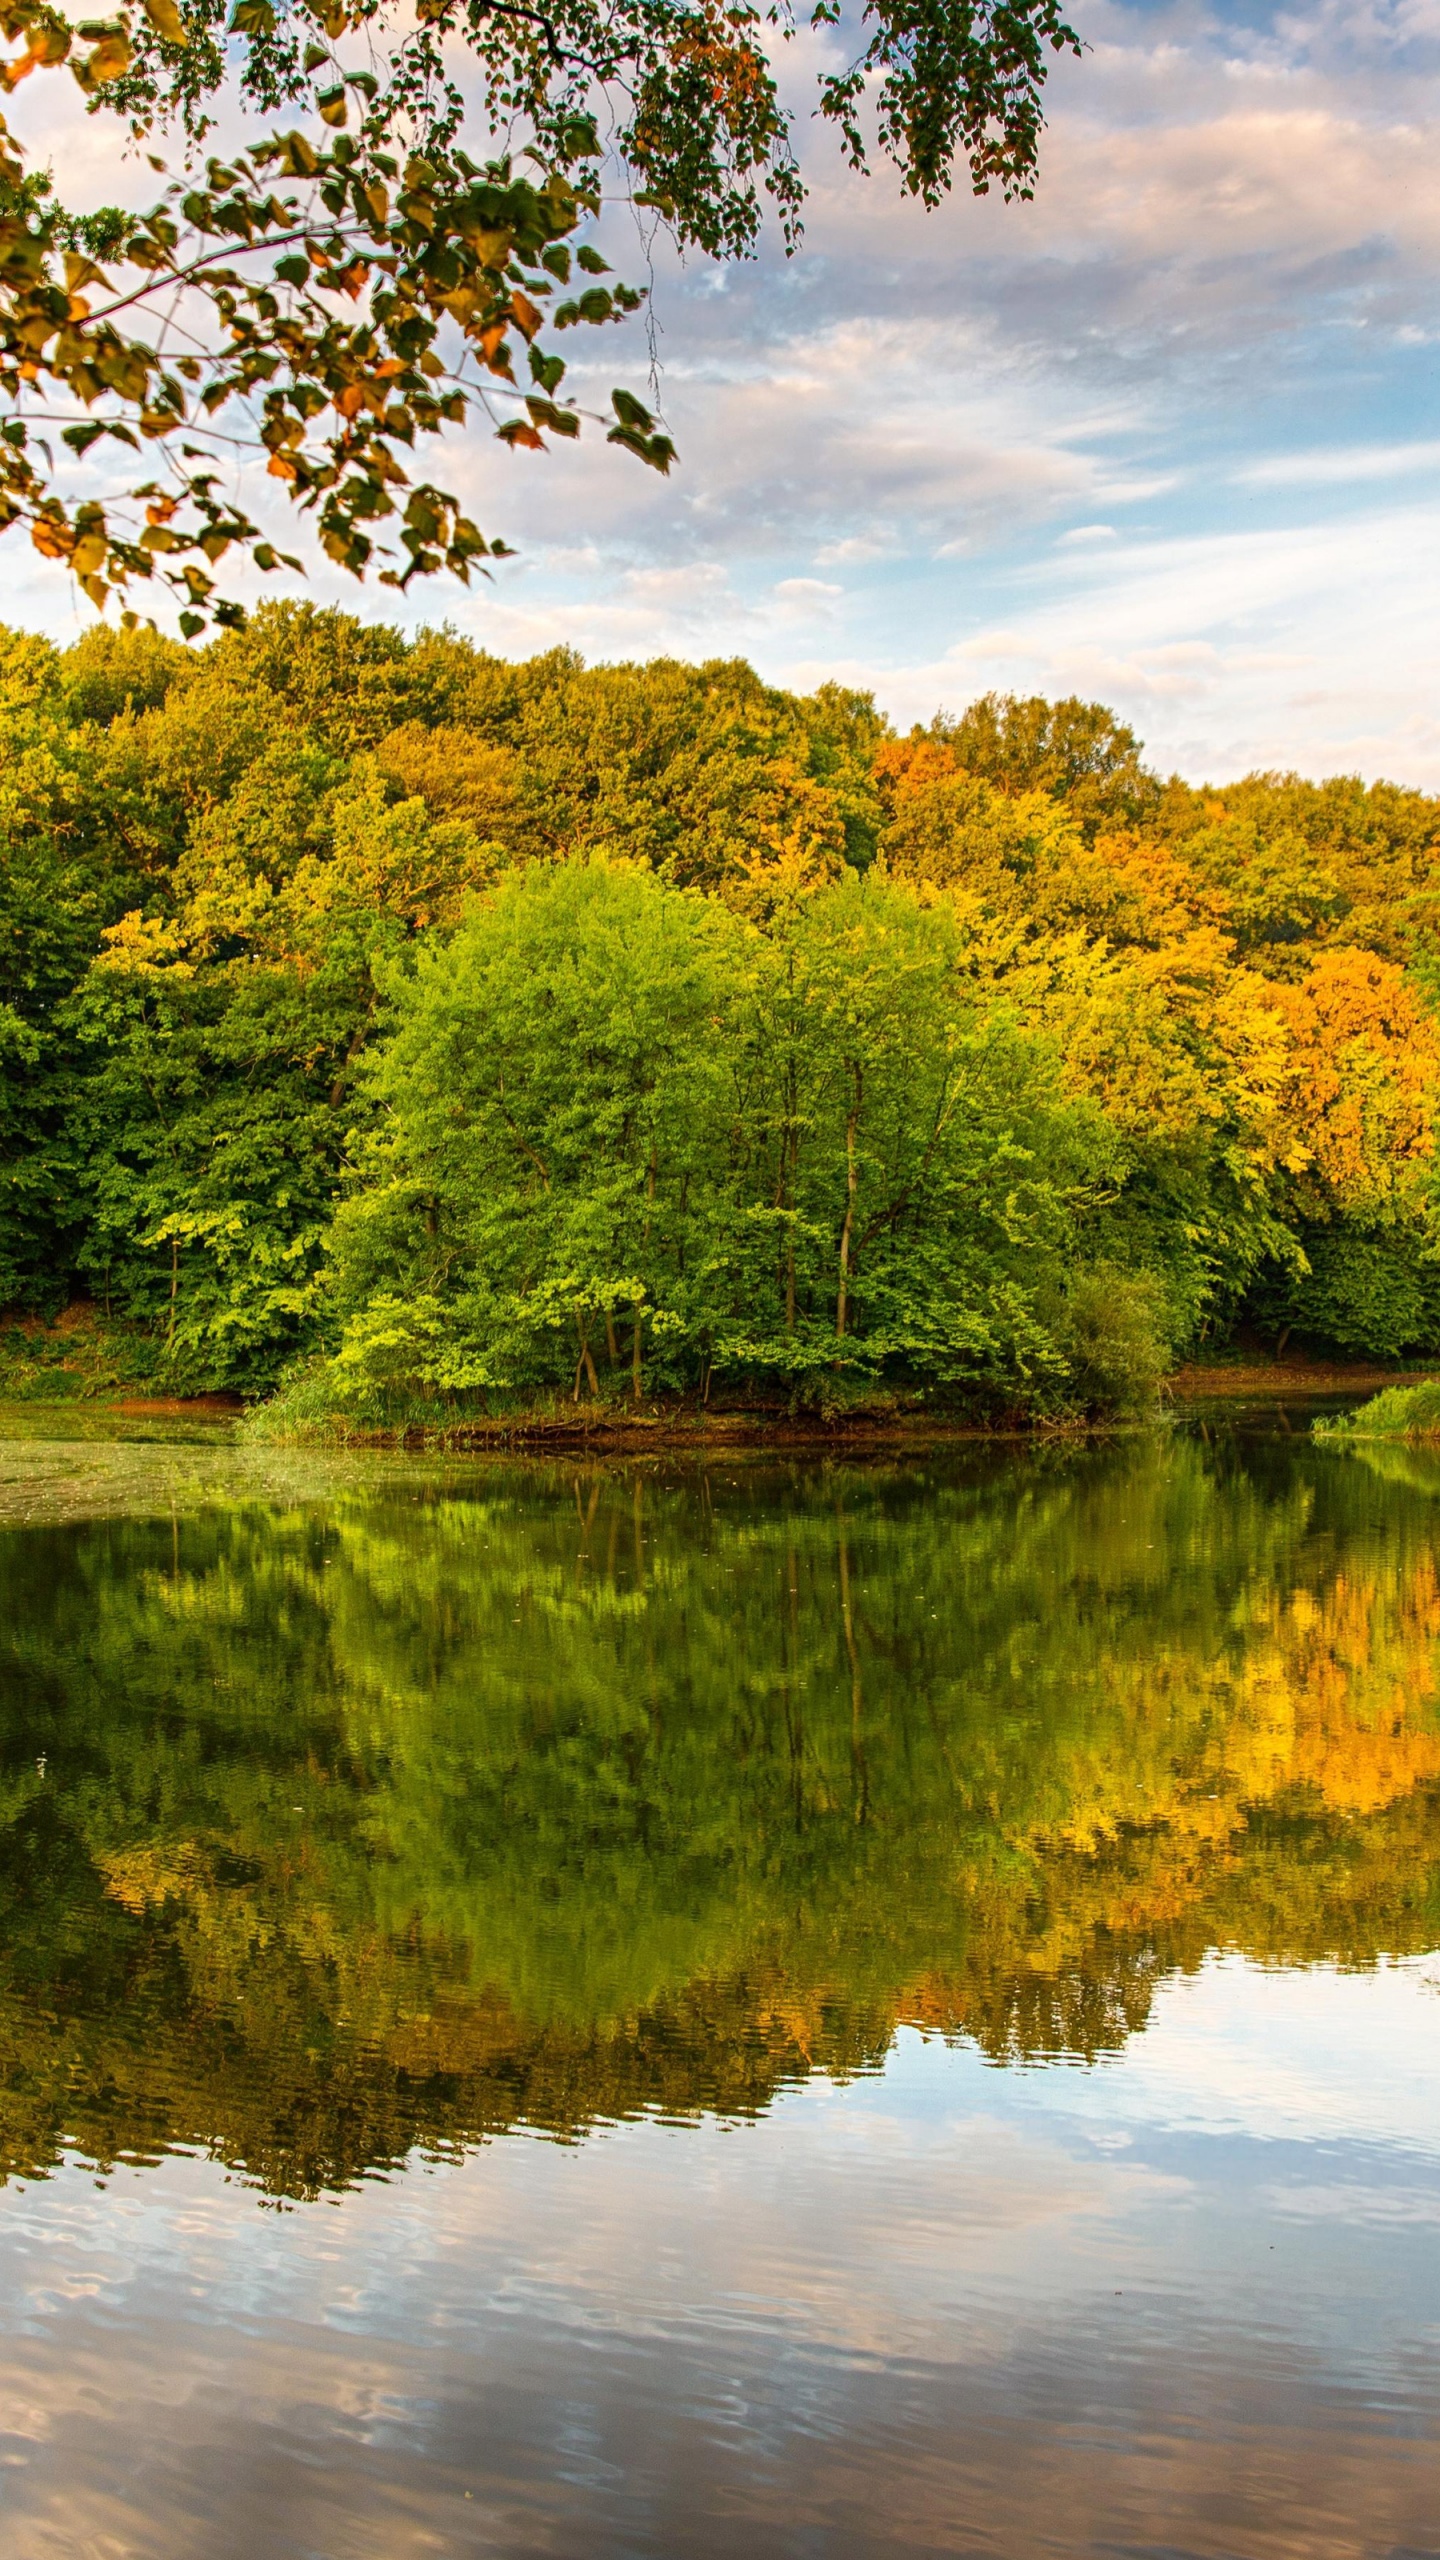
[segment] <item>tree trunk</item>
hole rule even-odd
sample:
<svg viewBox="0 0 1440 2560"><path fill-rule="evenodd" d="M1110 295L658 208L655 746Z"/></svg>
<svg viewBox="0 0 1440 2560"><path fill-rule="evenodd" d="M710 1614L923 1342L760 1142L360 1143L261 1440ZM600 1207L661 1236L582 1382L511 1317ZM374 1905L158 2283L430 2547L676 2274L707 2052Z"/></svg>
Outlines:
<svg viewBox="0 0 1440 2560"><path fill-rule="evenodd" d="M376 1007L374 998L352 1036L344 1058L337 1072L330 1091L329 1103L331 1110L338 1110L343 1099L351 1071L365 1044Z"/></svg>
<svg viewBox="0 0 1440 2560"><path fill-rule="evenodd" d="M853 1096L846 1126L847 1201L839 1252L839 1279L836 1316L836 1336L843 1339L847 1332L849 1305L850 1258L858 1180L856 1154L856 1138L863 1093L861 1069L852 1061Z"/></svg>
<svg viewBox="0 0 1440 2560"><path fill-rule="evenodd" d="M580 1398L580 1386L582 1374L588 1375L592 1399L598 1399L599 1391L597 1374L589 1343L588 1327L582 1320L578 1307L575 1312L576 1327L580 1348L575 1377L572 1401L578 1405Z"/></svg>
<svg viewBox="0 0 1440 2560"><path fill-rule="evenodd" d="M794 1335L796 1298L795 1257L795 1225L799 1135L796 1114L795 1073L792 1060L789 1072L789 1123L787 1134L789 1173L787 1196L790 1219L787 1235L786 1262L786 1335Z"/></svg>
<svg viewBox="0 0 1440 2560"><path fill-rule="evenodd" d="M637 1299L634 1311L632 1339L632 1398L637 1409L642 1399L642 1314L641 1301ZM642 1254L648 1245L651 1231L657 1176L657 1165L655 1141L653 1133L646 1175L646 1211L642 1232Z"/></svg>
<svg viewBox="0 0 1440 2560"><path fill-rule="evenodd" d="M785 1257L785 1318L787 1335L793 1335L795 1327L796 1299L795 1235L796 1190L798 1166L798 1131L796 1110L795 1070L792 1059L787 1073L787 1123L782 1141L781 1174L782 1204L788 1211Z"/></svg>

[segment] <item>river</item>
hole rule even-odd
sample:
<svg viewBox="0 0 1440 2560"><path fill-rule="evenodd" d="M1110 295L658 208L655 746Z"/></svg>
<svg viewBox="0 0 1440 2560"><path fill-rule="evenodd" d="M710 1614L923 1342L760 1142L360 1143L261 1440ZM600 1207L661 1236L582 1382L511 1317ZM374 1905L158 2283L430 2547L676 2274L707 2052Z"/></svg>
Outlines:
<svg viewBox="0 0 1440 2560"><path fill-rule="evenodd" d="M1440 2543L1440 1462L1315 1444L1295 1413L1201 1420L1095 1447L960 1444L897 1458L450 1464L247 1450L220 1431L0 1419L0 2537L9 2560L410 2560L441 2553L826 2560L920 2552L1066 2560L1420 2560Z"/></svg>

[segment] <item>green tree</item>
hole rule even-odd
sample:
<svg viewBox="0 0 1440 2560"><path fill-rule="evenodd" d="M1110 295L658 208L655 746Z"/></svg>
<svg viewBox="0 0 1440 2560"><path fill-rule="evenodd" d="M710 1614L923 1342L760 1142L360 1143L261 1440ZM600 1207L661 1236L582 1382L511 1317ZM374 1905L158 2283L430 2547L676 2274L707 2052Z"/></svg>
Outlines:
<svg viewBox="0 0 1440 2560"><path fill-rule="evenodd" d="M376 1118L356 1191L336 1222L337 1289L347 1328L335 1375L363 1395L384 1386L521 1388L569 1379L573 1396L598 1392L595 1341L614 1369L626 1332L628 1382L707 1387L711 1371L796 1380L891 1374L1036 1394L1060 1364L1034 1304L1071 1236L1075 1208L1107 1158L1096 1116L1057 1102L1053 1061L1002 1018L983 1019L963 992L954 924L886 882L784 888L764 929L636 868L576 862L510 875L452 938L390 984L395 1028L365 1077Z"/></svg>
<svg viewBox="0 0 1440 2560"><path fill-rule="evenodd" d="M364 1183L336 1221L337 1301L348 1323L337 1371L367 1390L384 1381L438 1388L524 1387L573 1373L573 1395L599 1391L594 1348L616 1369L624 1326L632 1391L641 1390L646 1335L665 1375L695 1343L698 1298L723 1209L728 1106L725 1023L751 965L751 936L737 918L640 870L577 862L510 876L447 944L421 952L413 975L390 981L396 1027L365 1077L377 1124L363 1159Z"/></svg>
<svg viewBox="0 0 1440 2560"><path fill-rule="evenodd" d="M77 1270L110 1309L158 1333L174 1386L262 1389L307 1336L344 1127L329 1097L351 1022L344 989L302 986L292 973L247 966L199 973L180 954L176 929L133 915L111 933L107 949L66 1008L65 1020L86 1069L71 1099L69 1124L87 1213Z"/></svg>
<svg viewBox="0 0 1440 2560"><path fill-rule="evenodd" d="M62 1305L83 1225L83 1185L74 1116L80 1077L80 1058L63 1007L89 965L103 932L134 899L141 882L133 852L105 822L103 776L85 738L53 728L42 700L14 708L0 724L0 1304ZM48 689L50 652L35 657Z"/></svg>

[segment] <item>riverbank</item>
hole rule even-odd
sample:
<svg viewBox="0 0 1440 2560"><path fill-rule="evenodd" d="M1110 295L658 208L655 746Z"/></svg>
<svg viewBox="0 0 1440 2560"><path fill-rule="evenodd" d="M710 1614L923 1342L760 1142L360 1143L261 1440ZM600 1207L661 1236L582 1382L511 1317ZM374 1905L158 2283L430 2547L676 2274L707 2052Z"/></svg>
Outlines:
<svg viewBox="0 0 1440 2560"><path fill-rule="evenodd" d="M577 1405L564 1396L486 1415L418 1411L382 1425L312 1409L296 1394L248 1406L235 1395L170 1391L163 1345L81 1305L49 1321L31 1317L0 1324L0 1402L38 1408L64 1405L154 1422L233 1423L246 1439L337 1447L471 1451L588 1447L627 1452L765 1445L783 1449L841 1445L916 1446L950 1440L1072 1437L1108 1424L939 1408L913 1393L857 1390L807 1410L743 1397L703 1405L697 1398L589 1399ZM1211 1360L1186 1362L1165 1381L1162 1404L1185 1408L1250 1402L1366 1399L1440 1375L1440 1363L1395 1366L1334 1360L1293 1348L1277 1360L1253 1344L1234 1347Z"/></svg>
<svg viewBox="0 0 1440 2560"><path fill-rule="evenodd" d="M1168 1378L1165 1392L1174 1402L1189 1403L1214 1398L1275 1396L1371 1396L1383 1390L1424 1381L1440 1374L1440 1362L1390 1365L1373 1362L1347 1362L1289 1350L1283 1358L1267 1358L1254 1350L1244 1350L1206 1362L1186 1362Z"/></svg>
<svg viewBox="0 0 1440 2560"><path fill-rule="evenodd" d="M380 1427L320 1416L292 1423L282 1410L254 1407L241 1427L247 1437L366 1448L476 1452L533 1449L599 1448L621 1455L645 1451L726 1448L922 1447L951 1441L1065 1440L1142 1427L1174 1408L1361 1401L1398 1384L1423 1383L1437 1374L1434 1368L1397 1370L1299 1357L1267 1363L1248 1355L1240 1360L1182 1366L1164 1384L1160 1401L1151 1413L1106 1417L1041 1417L1017 1413L967 1414L900 1397L808 1411L746 1403L709 1409L678 1399L629 1404L565 1403L455 1421L427 1417Z"/></svg>

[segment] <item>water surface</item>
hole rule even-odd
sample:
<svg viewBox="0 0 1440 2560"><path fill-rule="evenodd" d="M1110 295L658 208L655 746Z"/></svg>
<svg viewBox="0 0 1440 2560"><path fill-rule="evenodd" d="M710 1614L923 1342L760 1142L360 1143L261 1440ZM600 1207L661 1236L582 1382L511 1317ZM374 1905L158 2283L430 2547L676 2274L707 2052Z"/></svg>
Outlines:
<svg viewBox="0 0 1440 2560"><path fill-rule="evenodd" d="M1415 2555L1440 2553L1440 1472L1417 1456L1326 1452L1295 1431L1208 1427L1096 1450L960 1450L894 1463L494 1467L266 1456L226 1439L0 1444L0 2513L6 2553L124 2555L714 2554Z"/></svg>

